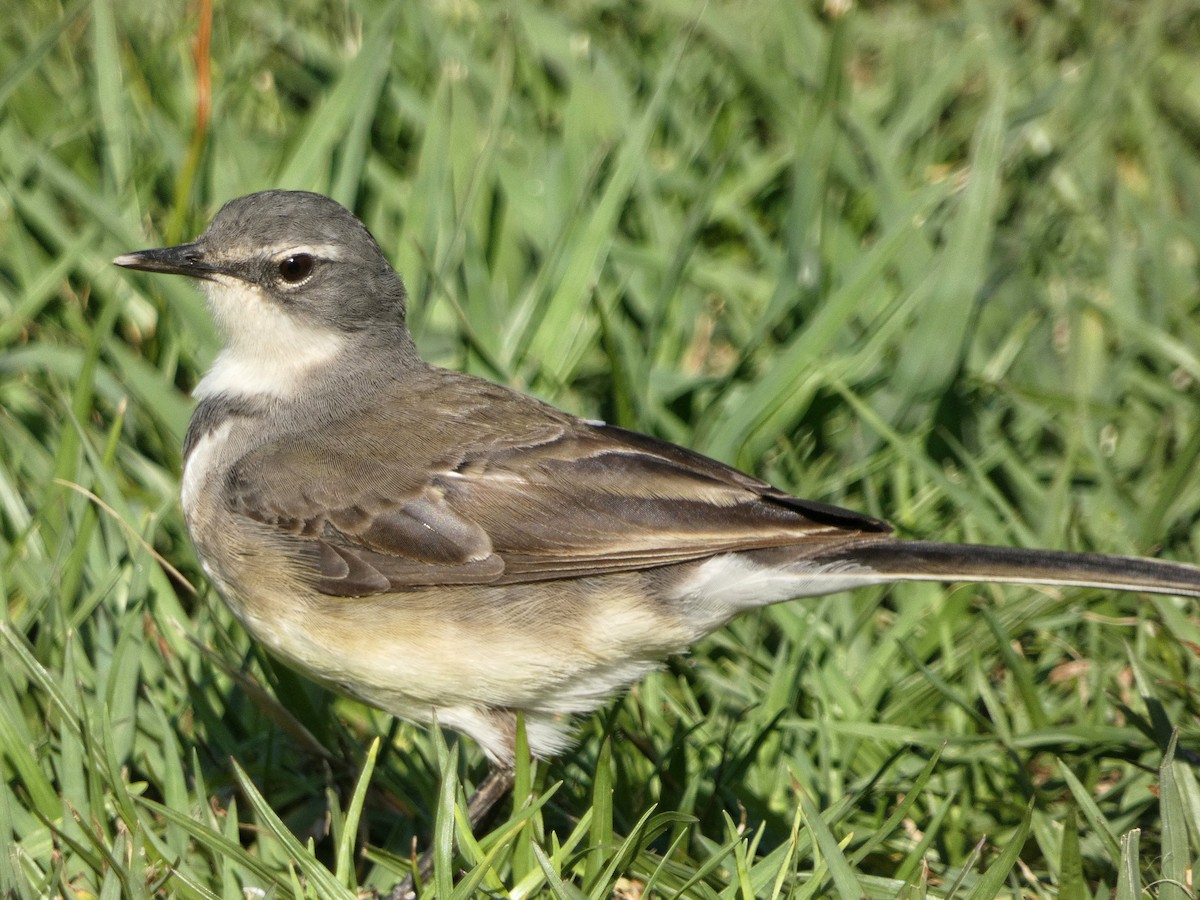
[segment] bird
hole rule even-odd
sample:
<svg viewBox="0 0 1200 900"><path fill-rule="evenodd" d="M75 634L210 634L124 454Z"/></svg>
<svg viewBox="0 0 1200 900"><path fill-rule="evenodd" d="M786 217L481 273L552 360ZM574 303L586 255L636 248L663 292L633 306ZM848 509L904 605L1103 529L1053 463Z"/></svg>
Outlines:
<svg viewBox="0 0 1200 900"><path fill-rule="evenodd" d="M271 189L229 200L194 242L119 255L113 263L129 269L190 276L202 289L224 345L193 393L198 402L184 440L180 503L202 568L239 621L274 655L322 684L409 721L450 727L476 741L492 767L469 806L473 825L510 789L519 714L532 755L549 758L571 747L574 722L738 614L771 604L900 581L983 582L1073 586L1200 597L1200 568L1153 559L899 539L885 520L800 497L678 445L559 410L523 392L423 361L406 326L406 288L369 230L353 213L325 195Z"/></svg>

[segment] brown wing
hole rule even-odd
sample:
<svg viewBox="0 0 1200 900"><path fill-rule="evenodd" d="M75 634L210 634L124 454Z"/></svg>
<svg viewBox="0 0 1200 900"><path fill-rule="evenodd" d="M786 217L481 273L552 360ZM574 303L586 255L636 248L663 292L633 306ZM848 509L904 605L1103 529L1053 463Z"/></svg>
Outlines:
<svg viewBox="0 0 1200 900"><path fill-rule="evenodd" d="M398 396L338 428L311 429L306 437L270 445L247 456L230 472L227 488L234 512L292 536L299 564L308 568L319 591L352 596L449 584L530 582L668 565L731 550L771 547L859 532L887 532L887 524L849 511L794 498L738 471L677 446L613 427L583 422L514 392L459 376L433 389L456 385L468 389L451 392L453 414L419 422L413 405Z"/></svg>

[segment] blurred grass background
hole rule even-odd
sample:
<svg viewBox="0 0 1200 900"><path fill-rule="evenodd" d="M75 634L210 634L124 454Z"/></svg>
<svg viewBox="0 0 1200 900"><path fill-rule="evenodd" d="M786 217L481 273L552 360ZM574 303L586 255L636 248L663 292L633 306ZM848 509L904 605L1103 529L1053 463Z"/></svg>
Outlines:
<svg viewBox="0 0 1200 900"><path fill-rule="evenodd" d="M1186 897L1200 844L1198 622L1194 603L1096 592L916 585L783 605L737 621L581 725L578 750L522 773L533 797L451 858L454 789L483 776L481 755L309 686L253 646L202 578L182 526L176 491L189 392L217 349L200 295L181 280L142 278L109 265L116 253L191 239L226 199L270 186L326 191L361 214L409 285L412 329L427 358L524 388L568 409L682 442L801 493L887 517L903 535L1200 559L1200 317L1200 11L1191 0L829 3L440 1L265 0L217 6L206 43L207 6L75 0L14 4L0 23L0 895L19 897L347 897L388 890L436 834L440 867L425 896L986 897Z"/></svg>

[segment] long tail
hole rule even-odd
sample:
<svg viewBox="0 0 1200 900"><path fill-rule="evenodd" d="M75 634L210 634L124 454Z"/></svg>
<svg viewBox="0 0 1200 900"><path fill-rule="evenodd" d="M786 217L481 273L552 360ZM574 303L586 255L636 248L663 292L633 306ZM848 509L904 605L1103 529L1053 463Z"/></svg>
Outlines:
<svg viewBox="0 0 1200 900"><path fill-rule="evenodd" d="M1181 596L1200 597L1200 568L1152 559L967 544L952 544L884 539L878 542L855 543L813 561L826 562L843 561L867 567L885 580L910 581L951 581L1056 585L1113 589Z"/></svg>

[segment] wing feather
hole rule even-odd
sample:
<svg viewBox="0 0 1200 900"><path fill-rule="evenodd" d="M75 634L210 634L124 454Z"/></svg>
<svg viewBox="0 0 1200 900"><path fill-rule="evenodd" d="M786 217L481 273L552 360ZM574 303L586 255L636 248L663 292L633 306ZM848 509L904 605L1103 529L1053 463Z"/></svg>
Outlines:
<svg viewBox="0 0 1200 900"><path fill-rule="evenodd" d="M721 552L843 540L848 532L888 532L887 523L832 506L799 500L732 468L682 448L643 435L576 419L521 394L451 373L431 389L461 388L444 401L454 414L421 424L409 391L348 419L343 428L315 428L250 452L229 471L226 494L236 514L283 537L317 589L333 595L358 596L452 584L510 584L644 569L699 559Z"/></svg>

